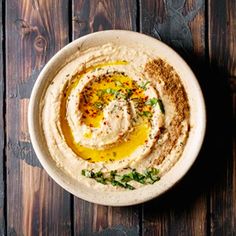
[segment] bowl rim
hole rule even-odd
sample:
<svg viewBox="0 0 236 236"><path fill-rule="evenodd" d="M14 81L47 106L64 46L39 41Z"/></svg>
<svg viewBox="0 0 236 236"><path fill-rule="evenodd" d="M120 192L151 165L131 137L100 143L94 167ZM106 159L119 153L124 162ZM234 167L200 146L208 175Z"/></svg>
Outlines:
<svg viewBox="0 0 236 236"><path fill-rule="evenodd" d="M147 35L137 32L125 30L106 30L88 34L77 39L68 44L60 50L47 62L42 70L39 75L35 83L31 93L28 109L28 128L32 145L38 159L43 167L51 178L58 184L70 193L74 195L87 201L102 205L111 206L127 206L134 205L148 201L164 193L178 183L189 170L195 161L201 149L204 139L206 128L206 110L203 93L196 77L190 67L180 55L170 47L164 43L157 39ZM179 61L188 71L190 73L192 82L198 91L199 96L198 100L201 108L200 135L197 144L194 148L193 154L185 167L178 175L178 178L173 182L164 186L163 187L162 191L144 198L139 198L134 201L120 202L115 202L115 201L106 203L106 202L96 198L91 199L91 197L85 195L80 192L74 190L66 183L61 178L55 171L48 162L42 151L38 142L39 140L37 136L37 129L35 123L35 117L34 108L37 104L39 99L37 98L38 90L43 82L46 80L45 75L53 64L57 62L59 58L63 56L69 50L74 48L79 42L83 42L84 40L94 36L110 34L124 34L122 33L128 34L145 39L151 40L156 43L163 47L173 55L178 58ZM179 159L175 165L180 161Z"/></svg>

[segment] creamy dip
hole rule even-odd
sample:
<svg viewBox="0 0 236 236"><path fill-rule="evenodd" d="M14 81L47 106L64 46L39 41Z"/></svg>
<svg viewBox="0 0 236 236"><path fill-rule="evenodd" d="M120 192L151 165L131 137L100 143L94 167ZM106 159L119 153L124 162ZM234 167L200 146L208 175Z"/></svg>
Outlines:
<svg viewBox="0 0 236 236"><path fill-rule="evenodd" d="M150 177L147 173L155 173L160 179L176 163L181 156L189 134L189 121L190 111L186 93L177 72L166 62L158 56L154 58L141 49L137 50L123 46L119 46L111 44L107 44L100 47L96 47L80 52L75 62L69 63L57 74L48 87L44 97L41 102L42 106L42 124L49 151L59 167L64 169L68 174L82 183L93 186L94 188L109 189L116 191L127 188L121 188L123 183L129 183L132 188L138 188L149 182ZM130 179L124 181L119 177L132 173L138 173L141 180L135 181L135 174L131 175ZM114 184L114 177L118 184ZM109 176L113 176L111 182Z"/></svg>

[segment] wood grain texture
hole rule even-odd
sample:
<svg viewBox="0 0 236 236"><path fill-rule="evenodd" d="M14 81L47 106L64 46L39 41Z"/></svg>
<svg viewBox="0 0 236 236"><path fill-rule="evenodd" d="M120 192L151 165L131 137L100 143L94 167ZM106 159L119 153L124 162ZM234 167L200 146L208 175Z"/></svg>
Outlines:
<svg viewBox="0 0 236 236"><path fill-rule="evenodd" d="M73 19L72 17L73 24L73 39L85 35L89 33L103 30L116 29L132 30L136 31L136 18L137 8L135 0L128 0L130 1L122 0L77 0L79 1L73 0Z"/></svg>
<svg viewBox="0 0 236 236"><path fill-rule="evenodd" d="M159 39L166 43L181 54L187 61L195 72L200 82L204 88L205 67L204 65L205 59L205 9L204 7L205 1L201 0L188 0L190 1L180 0L176 1L170 0L143 1L141 3L141 31ZM162 197L152 201L143 205L143 222L142 231L143 235L194 235L198 236L207 234L207 213L207 194L203 191L207 189L208 185L202 184L202 187L199 183L204 183L205 175L199 175L199 171L201 172L205 169L204 165L206 154L203 149L194 165L190 171L179 184L169 191Z"/></svg>
<svg viewBox="0 0 236 236"><path fill-rule="evenodd" d="M139 235L139 215L138 206L130 207L122 207L124 208L116 207L108 207L90 203L77 198L74 198L74 234L77 235L125 235L132 236Z"/></svg>
<svg viewBox="0 0 236 236"><path fill-rule="evenodd" d="M209 200L210 204L209 208L210 222L210 228L209 230L212 235L235 235L236 233L235 201L236 193L235 185L236 175L235 168L236 164L235 153L235 122L232 118L235 113L235 92L230 97L230 91L226 83L228 79L227 77L221 77L222 74L214 68L211 74L214 79L214 84L216 84L216 80L218 85L213 87L214 90L211 103L211 116L209 118L209 127L211 134L211 142L209 142L210 160L212 164L211 169L209 169L209 175L211 183L210 194L209 193L210 199ZM221 96L221 102L216 104L215 99L220 92ZM219 127L219 123L225 124L221 127ZM219 107L223 107L222 108L219 115ZM233 138L234 140L234 146L233 143Z"/></svg>
<svg viewBox="0 0 236 236"><path fill-rule="evenodd" d="M34 0L30 1L26 0L11 0L6 2L6 57L7 99L6 104L7 108L7 112L6 116L7 124L6 130L7 134L7 186L7 234L12 235L69 235L71 232L70 195L57 185L46 173L41 167L32 149L30 142L27 125L27 114L29 98L33 85L40 71L48 60L62 47L68 42L68 13L66 10L68 6L66 0L49 1L47 0Z"/></svg>
<svg viewBox="0 0 236 236"><path fill-rule="evenodd" d="M224 70L225 75L228 77L236 76L236 16L236 0L223 0L225 1L217 0L209 0L209 12L208 16L209 16L208 22L209 28L209 52L210 62L222 70Z"/></svg>
<svg viewBox="0 0 236 236"><path fill-rule="evenodd" d="M0 47L0 235L4 235L5 233L5 219L4 214L5 208L4 203L5 191L4 180L5 156L5 152L4 145L5 145L4 141L5 137L4 126L4 91L5 87L3 71L3 47L2 49L3 43L3 21L2 23L3 16L2 1L0 1L0 40L1 38Z"/></svg>
<svg viewBox="0 0 236 236"><path fill-rule="evenodd" d="M148 34L152 36L161 40L172 47L176 50L183 56L188 59L192 57L192 53L194 52L198 55L204 55L205 48L204 35L205 25L204 6L205 0L179 0L175 1L171 0L149 0L141 2L141 32Z"/></svg>
<svg viewBox="0 0 236 236"><path fill-rule="evenodd" d="M233 181L232 192L232 206L233 217L234 218L230 219L230 223L231 222L233 226L233 231L235 235L236 219L236 184L236 160L236 127L235 125L231 128L233 129L233 134L232 139L233 137L233 150L232 148L233 154L233 165L232 170L233 168L233 175L232 173L233 178L232 183ZM232 108L233 118L233 124L235 124L236 124L236 90L232 95L232 104L233 104Z"/></svg>
<svg viewBox="0 0 236 236"><path fill-rule="evenodd" d="M236 113L236 45L236 0L85 0L9 0L4 2L0 0L0 37L3 42L0 46L0 235L141 235L236 235ZM29 137L27 123L27 112L30 94L34 83L39 73L47 61L72 38L76 38L92 32L108 29L122 29L137 30L162 40L180 53L187 61L195 72L204 92L207 108L208 121L206 138L200 155L188 174L171 190L159 198L139 206L119 208L107 207L89 203L71 196L63 190L45 173L33 151ZM7 204L6 208L7 214L4 220L4 181L7 181ZM2 15L6 15L5 36L3 39ZM6 61L6 85L4 83L3 60ZM6 174L8 180L4 179L5 151L7 163ZM6 44L6 59L3 52ZM5 106L7 113L4 125ZM6 144L3 136L7 135ZM6 86L6 101L4 90Z"/></svg>
<svg viewBox="0 0 236 236"><path fill-rule="evenodd" d="M95 0L91 1L83 0L73 1L73 39L95 31L110 29L119 29L136 30L136 1L131 0L127 1L123 0ZM107 207L94 204L75 198L74 201L74 231L75 235L92 235L96 234L103 235L139 235L139 206L122 208Z"/></svg>
<svg viewBox="0 0 236 236"><path fill-rule="evenodd" d="M236 49L236 1L224 0L226 1L209 1L208 14L209 35L208 40L209 46L210 74L211 88L209 91L211 94L211 107L209 117L210 121L209 124L212 135L211 143L212 149L211 162L215 163L211 172L212 183L210 195L210 214L211 218L210 231L212 235L236 235L235 198L235 165L236 167L235 150L233 144L233 137L235 140L235 119L232 121L233 111L235 116L235 93L233 86L235 79L236 65L235 61ZM220 101L216 103L216 98L220 95ZM228 83L231 82L231 89ZM224 125L221 126L217 125L220 123ZM220 112L218 107L221 107Z"/></svg>

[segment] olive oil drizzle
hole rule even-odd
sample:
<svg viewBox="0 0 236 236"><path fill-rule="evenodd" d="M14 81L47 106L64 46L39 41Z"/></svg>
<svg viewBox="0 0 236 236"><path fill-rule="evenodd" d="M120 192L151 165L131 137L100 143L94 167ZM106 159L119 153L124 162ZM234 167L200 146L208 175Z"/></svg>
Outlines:
<svg viewBox="0 0 236 236"><path fill-rule="evenodd" d="M144 144L147 140L150 129L150 125L149 116L144 116L143 122L136 126L127 139L117 145L104 150L98 150L90 148L85 147L75 142L73 136L72 131L68 123L66 116L66 109L67 101L71 93L76 87L81 79L85 74L89 72L106 66L119 65L125 65L128 63L124 61L117 61L113 62L105 63L86 68L75 75L67 85L65 86L64 91L65 91L62 97L60 111L60 119L61 129L65 140L68 146L72 149L75 154L84 159L90 162L112 162L117 160L121 160L132 154L139 146ZM115 76L114 82L111 77L111 83L116 83L113 87L121 89L120 94L128 95L128 98L136 99L140 99L140 93L143 97L143 88L136 88L137 94L135 93L129 94L129 90L124 91L124 89L129 89L129 87L132 89L134 85L132 79L127 76L123 74L121 75L117 74L110 76ZM98 118L93 125L98 126L100 121L103 117L101 104L103 106L105 105L98 100L100 99L95 99L94 104L98 107L94 107L94 109L98 109ZM107 98L105 104L112 100L117 94L114 93L114 88L111 88L104 86L105 97ZM142 113L143 111L145 114L150 113L151 115L151 105L145 104L145 99ZM83 119L84 123L88 125L91 120L85 119L89 117L88 116ZM123 83L125 80L126 84L128 80L127 86L123 89L124 84ZM79 106L84 114L83 106Z"/></svg>

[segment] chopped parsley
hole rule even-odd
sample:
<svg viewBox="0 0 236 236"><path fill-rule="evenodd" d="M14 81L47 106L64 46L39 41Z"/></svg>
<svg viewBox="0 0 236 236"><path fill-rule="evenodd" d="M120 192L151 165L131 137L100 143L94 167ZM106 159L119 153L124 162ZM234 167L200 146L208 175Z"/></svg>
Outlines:
<svg viewBox="0 0 236 236"><path fill-rule="evenodd" d="M150 99L145 103L148 105L154 106L158 103L158 99L156 98L152 98Z"/></svg>
<svg viewBox="0 0 236 236"><path fill-rule="evenodd" d="M145 185L146 184L154 184L155 182L160 180L159 171L159 170L153 167L145 170L143 174L142 174L138 172L134 169L130 172L121 176L117 174L117 171L110 171L110 174L106 176L101 171L95 172L92 170L83 169L81 173L83 176L94 179L95 180L99 183L104 184L109 184L109 182L112 186L116 186L131 190L136 189L128 182L133 181L138 182Z"/></svg>
<svg viewBox="0 0 236 236"><path fill-rule="evenodd" d="M104 177L102 172L101 171L95 172L93 170L89 170L83 169L81 173L83 175L86 177L95 179L98 182L102 184L106 184L106 179Z"/></svg>
<svg viewBox="0 0 236 236"><path fill-rule="evenodd" d="M118 186L124 188L131 189L129 190L134 190L135 188L131 185L126 182L121 182L116 180L112 180L111 183L113 186Z"/></svg>
<svg viewBox="0 0 236 236"><path fill-rule="evenodd" d="M147 85L151 82L149 81L146 82L141 84L140 87L145 90L147 90Z"/></svg>
<svg viewBox="0 0 236 236"><path fill-rule="evenodd" d="M98 97L100 98L105 94L115 95L116 98L122 98L126 100L130 98L133 94L133 93L132 89L126 89L125 92L121 92L115 89L109 88L101 90L100 89L97 93Z"/></svg>
<svg viewBox="0 0 236 236"><path fill-rule="evenodd" d="M117 90L115 90L111 88L108 88L104 90L103 89L104 93L111 94L113 95L117 93Z"/></svg>
<svg viewBox="0 0 236 236"><path fill-rule="evenodd" d="M103 108L103 104L100 102L95 102L94 104L95 108L99 109L100 110L104 109Z"/></svg>
<svg viewBox="0 0 236 236"><path fill-rule="evenodd" d="M150 117L152 116L152 113L148 111L142 111L144 112L140 113L141 116Z"/></svg>
<svg viewBox="0 0 236 236"><path fill-rule="evenodd" d="M163 103L161 99L153 98L149 99L146 103L146 105L155 106L157 104L158 104L160 109L163 114L165 113L165 111Z"/></svg>

